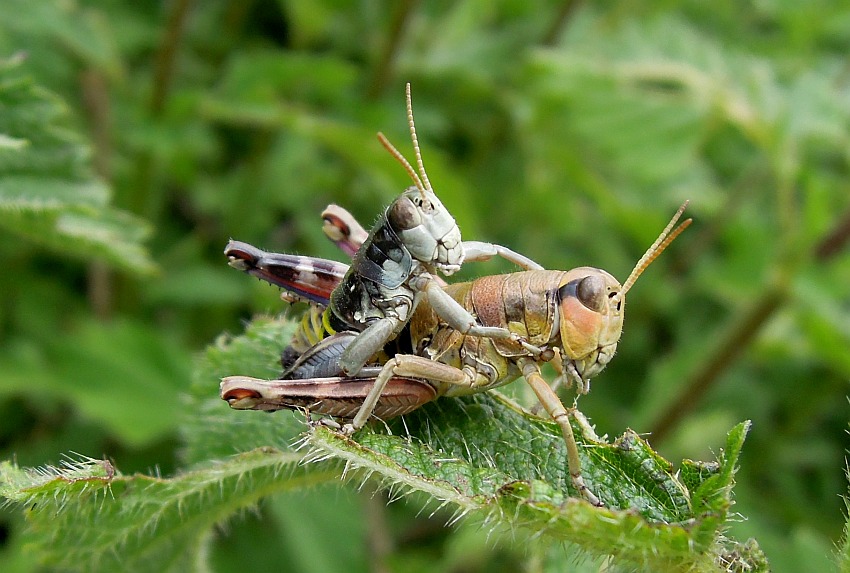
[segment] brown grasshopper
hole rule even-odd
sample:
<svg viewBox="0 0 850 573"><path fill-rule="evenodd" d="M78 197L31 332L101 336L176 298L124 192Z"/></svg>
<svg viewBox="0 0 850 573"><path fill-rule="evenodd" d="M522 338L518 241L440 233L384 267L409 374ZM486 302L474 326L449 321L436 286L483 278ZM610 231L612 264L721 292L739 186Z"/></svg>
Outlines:
<svg viewBox="0 0 850 573"><path fill-rule="evenodd" d="M583 483L577 446L569 419L570 413L540 373L540 363L552 360L561 376L576 384L579 395L589 392L589 379L601 371L613 357L622 332L626 293L654 259L690 224L691 218L673 229L688 203L684 203L622 284L604 270L584 266L567 271L535 270L480 278L443 287L445 292L487 326L503 326L543 350L538 355L512 340L467 336L446 324L426 302L417 307L406 332L412 350L379 360L354 378L345 377L334 362L351 342L353 334L343 332L322 340L299 357L284 380L263 380L235 375L221 380L221 396L234 409L276 410L286 408L302 408L312 412L351 420L342 427L347 435L362 427L371 416L387 418L407 413L440 396L459 396L488 390L524 377L547 412L561 429L567 448L569 474L574 487L593 505L602 505L600 499Z"/></svg>
<svg viewBox="0 0 850 573"><path fill-rule="evenodd" d="M395 339L406 325L420 301L427 301L429 307L453 328L467 335L512 340L533 353L540 351L503 325L483 326L461 305L442 290L438 272L449 275L459 269L464 260L485 260L498 255L527 269L543 269L539 264L502 246L476 242L463 242L455 221L433 191L422 161L415 130L409 83L406 92L408 123L419 173L381 133L377 134L381 143L404 167L416 186L407 189L387 207L369 234L348 214L350 239L339 244L353 256L352 266L343 272L333 261L266 252L246 243L231 240L224 250L231 266L272 282L288 290L287 299L324 303L325 311L321 319L305 323L284 353L284 367L320 339L335 332L352 331L360 333L350 338L344 350L336 359L344 373L354 375L391 340ZM336 228L330 223L334 214L332 205L325 213L326 232ZM328 280L333 282L331 295L324 300Z"/></svg>

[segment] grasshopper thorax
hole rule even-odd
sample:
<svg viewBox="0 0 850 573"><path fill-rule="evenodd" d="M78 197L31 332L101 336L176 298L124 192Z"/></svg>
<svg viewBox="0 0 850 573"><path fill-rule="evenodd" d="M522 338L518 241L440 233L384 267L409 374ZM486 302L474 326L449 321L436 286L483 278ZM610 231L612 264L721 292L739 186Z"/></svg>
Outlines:
<svg viewBox="0 0 850 573"><path fill-rule="evenodd" d="M622 333L625 299L620 295L622 287L616 279L604 270L590 267L579 267L564 274L558 289L559 319L559 328L561 343L566 358L573 362L582 379L587 380L599 373L613 357Z"/></svg>
<svg viewBox="0 0 850 573"><path fill-rule="evenodd" d="M387 210L387 220L391 227L414 258L427 264L432 264L448 276L459 269L464 259L464 254L460 231L454 219L432 191L411 187L396 199Z"/></svg>

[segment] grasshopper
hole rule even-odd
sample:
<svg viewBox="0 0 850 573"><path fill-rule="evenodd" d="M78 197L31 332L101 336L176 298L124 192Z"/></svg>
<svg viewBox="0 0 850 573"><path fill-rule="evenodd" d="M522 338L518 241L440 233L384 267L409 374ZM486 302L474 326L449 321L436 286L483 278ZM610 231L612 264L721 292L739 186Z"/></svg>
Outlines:
<svg viewBox="0 0 850 573"><path fill-rule="evenodd" d="M476 242L464 242L454 219L435 194L425 171L416 137L409 83L406 87L407 117L418 169L418 174L395 147L379 132L378 137L382 144L405 168L415 185L406 190L388 206L366 238L361 226L354 221L357 249L348 241L341 242L343 249L354 253L352 264L339 280L337 267L332 261L265 252L246 243L231 240L224 250L231 266L269 280L268 268L281 271L272 282L289 290L288 300L305 300L315 303L324 302L326 309L320 319L305 323L284 355L284 365L292 361L316 341L334 332L357 331L357 337L348 337L348 345L338 358L342 371L349 375L356 375L369 360L402 331L419 303L423 301L453 328L467 335L510 340L518 343L531 352L539 351L505 326L481 326L469 311L442 290L438 272L449 275L457 271L465 260L484 260L499 255L527 269L543 269L537 263L502 246ZM320 301L315 292L323 290L322 277L328 277L336 283L327 301ZM333 205L324 214L328 222L333 214ZM325 230L335 228L329 222Z"/></svg>
<svg viewBox="0 0 850 573"><path fill-rule="evenodd" d="M388 418L406 413L441 396L459 396L488 390L524 377L547 412L560 427L567 447L568 470L573 485L588 502L601 507L602 502L587 486L582 478L578 449L569 419L575 408L566 409L540 372L541 363L552 360L561 377L576 383L578 395L588 393L590 379L604 369L613 356L622 333L626 293L655 258L692 222L690 218L675 226L688 203L683 204L622 285L607 271L591 267L580 267L567 271L536 270L482 277L469 282L450 284L442 290L488 326L504 326L543 351L535 354L513 340L467 336L447 323L425 302L414 313L406 331L411 352L397 353L363 370L356 378L345 377L334 361L351 344L353 333L340 333L324 339L302 354L284 380L270 381L241 376L223 378L220 393L233 409L275 410L287 408L302 408L312 412L351 420L341 428L347 435L362 427L370 417Z"/></svg>

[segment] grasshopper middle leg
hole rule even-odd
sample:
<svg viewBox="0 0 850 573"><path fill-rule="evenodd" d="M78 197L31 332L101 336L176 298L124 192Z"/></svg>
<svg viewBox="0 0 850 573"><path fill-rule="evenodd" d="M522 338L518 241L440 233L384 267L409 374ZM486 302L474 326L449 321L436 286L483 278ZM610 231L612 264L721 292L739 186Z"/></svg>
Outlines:
<svg viewBox="0 0 850 573"><path fill-rule="evenodd" d="M458 302L444 291L429 273L424 273L411 281L413 288L424 294L430 306L439 317L446 321L449 326L465 335L495 339L507 339L518 343L534 356L539 356L543 350L529 343L519 335L503 327L481 326L473 315ZM346 348L339 361L340 366L347 375L356 375L372 356L376 353L404 327L405 322L398 317L386 316L373 322Z"/></svg>
<svg viewBox="0 0 850 573"><path fill-rule="evenodd" d="M365 398L359 410L350 423L343 426L343 432L350 435L364 426L372 414L383 393L388 381L395 377L403 376L420 378L428 380L438 384L446 384L468 386L472 385L473 379L468 373L452 366L414 355L396 355L387 362L383 367Z"/></svg>
<svg viewBox="0 0 850 573"><path fill-rule="evenodd" d="M448 294L433 281L424 281L416 287L424 292L430 306L439 317L446 321L449 326L465 335L498 339L508 339L518 343L533 355L538 356L542 353L542 349L529 343L519 335L506 328L500 327L482 326L466 308Z"/></svg>

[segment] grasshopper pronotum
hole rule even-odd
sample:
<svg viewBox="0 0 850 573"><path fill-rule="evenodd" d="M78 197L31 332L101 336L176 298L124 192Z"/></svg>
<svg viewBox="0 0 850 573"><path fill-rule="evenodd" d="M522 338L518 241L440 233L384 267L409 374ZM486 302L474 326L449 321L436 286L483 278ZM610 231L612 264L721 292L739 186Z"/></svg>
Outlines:
<svg viewBox="0 0 850 573"><path fill-rule="evenodd" d="M536 354L512 340L468 336L444 322L426 300L417 307L406 330L412 352L382 359L355 378L345 377L336 362L356 334L342 332L319 342L300 356L283 380L270 381L240 376L226 377L221 384L221 396L235 409L274 410L293 407L352 420L342 428L349 434L362 427L371 416L386 418L407 413L438 397L466 395L494 388L524 377L547 412L560 427L567 447L568 467L573 485L594 506L603 503L585 484L581 472L578 449L569 420L570 413L540 373L540 363L553 360L561 375L576 383L579 394L589 392L589 379L601 371L613 357L622 332L626 293L653 260L692 222L688 219L673 229L688 203L684 203L622 284L604 270L584 266L567 271L537 270L477 278L473 281L448 285L442 290L485 325L507 328L543 351ZM272 279L282 271L270 269L266 260L263 273Z"/></svg>

